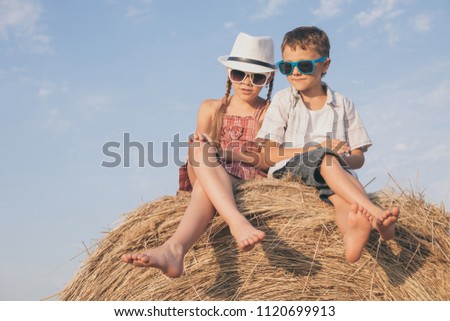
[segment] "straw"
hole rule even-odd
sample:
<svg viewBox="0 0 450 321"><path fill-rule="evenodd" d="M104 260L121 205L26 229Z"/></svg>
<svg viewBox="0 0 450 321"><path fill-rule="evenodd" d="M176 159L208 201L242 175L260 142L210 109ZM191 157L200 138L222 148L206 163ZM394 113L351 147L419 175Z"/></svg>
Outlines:
<svg viewBox="0 0 450 321"><path fill-rule="evenodd" d="M316 190L294 180L256 180L245 182L235 188L236 198L239 209L254 225L265 231L267 236L262 243L249 252L240 252L220 216L215 216L207 231L186 256L184 273L180 278L170 279L156 269L135 267L120 261L122 254L158 246L173 234L190 200L190 193L181 193L175 196L167 196L148 203L125 215L115 229L107 233L90 254L76 275L59 294L59 300L156 300L160 301L203 300L392 300L450 300L450 282L447 274L450 261L450 229L449 216L444 207L427 203L422 194L403 191L399 194L389 188L369 196L383 208L398 206L401 212L394 240L386 242L380 240L377 232L373 231L359 261L353 264L345 262L342 239L334 222L334 209L319 199Z"/></svg>

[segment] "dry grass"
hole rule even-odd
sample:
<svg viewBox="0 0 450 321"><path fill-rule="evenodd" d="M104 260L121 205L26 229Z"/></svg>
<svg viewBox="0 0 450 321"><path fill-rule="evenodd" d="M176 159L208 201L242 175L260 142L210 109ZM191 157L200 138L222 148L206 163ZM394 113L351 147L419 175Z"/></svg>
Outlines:
<svg viewBox="0 0 450 321"><path fill-rule="evenodd" d="M120 256L125 253L159 245L173 233L189 201L189 194L165 197L146 204L125 216L122 223L104 237L73 279L59 295L60 300L284 300L450 300L448 269L450 260L450 227L448 214L444 209L425 202L422 196L411 193L399 195L390 191L385 191L371 197L383 207L400 206L401 216L394 240L387 242L380 241L377 233L373 232L361 259L355 264L347 264L344 257L342 241L333 219L333 208L320 201L315 190L293 181L257 180L244 183L235 190L239 208L254 224L267 233L266 239L251 252L242 252L238 250L227 228L220 217L216 216L207 231L186 257L184 275L178 279L170 279L157 270L136 268L120 261Z"/></svg>

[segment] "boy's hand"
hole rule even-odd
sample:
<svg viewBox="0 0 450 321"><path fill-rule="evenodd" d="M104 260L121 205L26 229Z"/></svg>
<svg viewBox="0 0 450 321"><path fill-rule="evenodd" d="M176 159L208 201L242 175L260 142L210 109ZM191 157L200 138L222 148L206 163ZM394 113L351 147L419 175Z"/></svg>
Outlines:
<svg viewBox="0 0 450 321"><path fill-rule="evenodd" d="M347 142L335 139L328 139L321 143L321 146L326 147L324 148L330 149L336 153L340 155L347 154L350 152L350 149L347 143Z"/></svg>
<svg viewBox="0 0 450 321"><path fill-rule="evenodd" d="M254 141L247 141L242 145L241 152L256 153L262 152L261 151L263 145L263 143Z"/></svg>

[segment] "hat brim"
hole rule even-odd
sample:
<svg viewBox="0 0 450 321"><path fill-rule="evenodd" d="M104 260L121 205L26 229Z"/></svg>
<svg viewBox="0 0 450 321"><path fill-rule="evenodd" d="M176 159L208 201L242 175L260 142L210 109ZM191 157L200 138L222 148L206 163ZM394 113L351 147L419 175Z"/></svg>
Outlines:
<svg viewBox="0 0 450 321"><path fill-rule="evenodd" d="M224 56L222 56L218 57L218 61L220 62L227 67L232 68L230 69L235 69L248 72L259 73L273 72L276 70L275 69L250 63L245 62L235 61L228 60L228 55Z"/></svg>

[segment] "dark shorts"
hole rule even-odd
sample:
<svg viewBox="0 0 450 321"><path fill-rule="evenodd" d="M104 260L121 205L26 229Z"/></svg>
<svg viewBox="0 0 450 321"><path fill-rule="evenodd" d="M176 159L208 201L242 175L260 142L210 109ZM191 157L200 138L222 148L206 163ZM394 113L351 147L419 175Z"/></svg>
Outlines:
<svg viewBox="0 0 450 321"><path fill-rule="evenodd" d="M295 177L299 178L307 185L316 187L318 189L320 197L325 203L331 204L328 198L335 193L329 188L329 187L321 175L319 167L321 166L324 156L327 154L335 156L343 168L353 175L350 168L338 154L329 149L323 148L315 149L309 152L297 155L289 160L284 167L277 170L273 173L273 177L280 178L287 174L291 174Z"/></svg>

